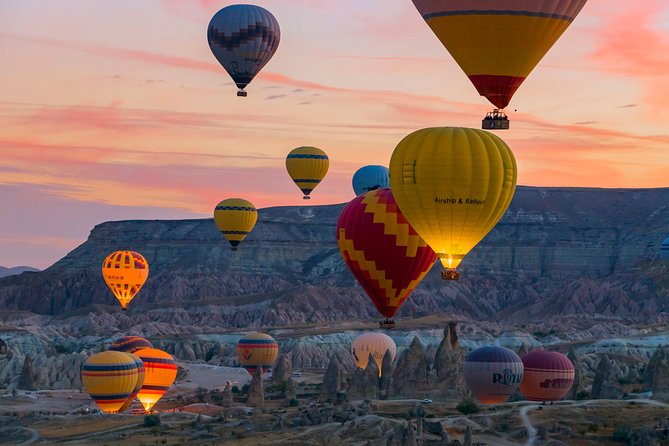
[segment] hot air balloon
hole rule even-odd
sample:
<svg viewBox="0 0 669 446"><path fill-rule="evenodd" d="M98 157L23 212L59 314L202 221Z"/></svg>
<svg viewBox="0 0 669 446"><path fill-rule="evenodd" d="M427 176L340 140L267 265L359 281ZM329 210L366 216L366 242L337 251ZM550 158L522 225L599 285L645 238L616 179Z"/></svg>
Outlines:
<svg viewBox="0 0 669 446"><path fill-rule="evenodd" d="M141 358L129 352L124 352L131 356L134 360L138 367L138 375L135 387L130 395L119 410L119 414L120 413L124 412L134 401L137 395L144 383L145 377L145 371L146 371L144 363Z"/></svg>
<svg viewBox="0 0 669 446"><path fill-rule="evenodd" d="M572 363L566 356L558 352L553 352L541 350L535 350L523 356L522 360L524 367L524 375L520 385L520 390L527 400L534 401L554 401L562 399L569 391L574 381L575 371Z"/></svg>
<svg viewBox="0 0 669 446"><path fill-rule="evenodd" d="M395 360L397 350L396 345L392 339L386 334L378 332L364 333L354 339L352 343L351 352L357 366L362 369L366 369L368 362L370 352L379 369L379 377L382 373L382 362L386 351L390 351L391 361Z"/></svg>
<svg viewBox="0 0 669 446"><path fill-rule="evenodd" d="M388 188L389 186L388 167L377 165L369 165L361 168L356 171L352 179L352 185L356 195L360 195L369 191L384 188Z"/></svg>
<svg viewBox="0 0 669 446"><path fill-rule="evenodd" d="M214 218L216 226L232 246L232 251L237 251L239 245L251 231L257 222L257 211L254 205L249 201L239 198L231 198L221 201L216 207L214 213Z"/></svg>
<svg viewBox="0 0 669 446"><path fill-rule="evenodd" d="M413 0L414 5L437 37L469 78L480 94L496 106L495 115L483 121L484 128L508 128L508 121L503 113L499 116L499 110L505 108L520 85L573 21L588 0Z"/></svg>
<svg viewBox="0 0 669 446"><path fill-rule="evenodd" d="M137 336L123 336L123 337L116 339L110 346L109 350L125 352L129 353L133 353L138 350L146 348L153 348L153 345L147 340L141 337Z"/></svg>
<svg viewBox="0 0 669 446"><path fill-rule="evenodd" d="M660 260L667 261L669 261L669 237L667 237L662 243L661 247L660 248Z"/></svg>
<svg viewBox="0 0 669 446"><path fill-rule="evenodd" d="M244 89L270 60L278 48L280 37L280 29L277 20L270 12L263 8L255 5L242 4L224 7L213 16L208 26L207 35L209 45L211 50L218 61L230 75L238 88L237 96L246 97L247 93Z"/></svg>
<svg viewBox="0 0 669 446"><path fill-rule="evenodd" d="M106 257L102 266L102 273L105 281L110 289L121 304L123 311L127 310L127 305L136 295L140 290L147 279L149 272L149 265L145 258L139 253L132 251L115 251Z"/></svg>
<svg viewBox="0 0 669 446"><path fill-rule="evenodd" d="M287 155L286 162L286 168L291 178L302 191L304 195L303 199L310 199L309 195L312 191L321 181L327 173L329 166L329 158L325 152L315 147L309 147L305 146L294 149Z"/></svg>
<svg viewBox="0 0 669 446"><path fill-rule="evenodd" d="M381 327L390 328L394 327L393 317L401 305L429 271L436 260L436 254L414 230L397 206L390 189L377 189L354 198L342 211L337 224L337 238L340 252L347 265L376 307L387 319L381 323Z"/></svg>
<svg viewBox="0 0 669 446"><path fill-rule="evenodd" d="M81 378L85 389L103 412L108 413L117 413L132 394L137 385L140 373L138 364L131 354L113 351L106 351L90 356L83 365L81 373Z"/></svg>
<svg viewBox="0 0 669 446"><path fill-rule="evenodd" d="M176 378L177 372L177 367L173 357L169 354L161 350L153 348L137 350L135 353L144 363L145 369L145 379L143 384L136 396L148 413L156 403L165 393L173 383Z"/></svg>
<svg viewBox="0 0 669 446"><path fill-rule="evenodd" d="M266 334L258 332L252 332L239 340L236 346L236 356L242 366L246 369L249 374L253 376L258 367L262 367L262 373L266 373L270 370L277 358L279 349L278 344L272 337Z"/></svg>
<svg viewBox="0 0 669 446"><path fill-rule="evenodd" d="M478 129L454 128L421 129L405 137L399 144L391 157L390 168L391 190L403 214L416 231L438 255L444 267L442 279L457 280L460 274L455 270L467 253L494 227L508 207L514 195L517 175L515 159L509 147L496 135Z"/></svg>
<svg viewBox="0 0 669 446"><path fill-rule="evenodd" d="M514 352L506 348L497 346L484 346L473 351L466 358L464 364L464 379L472 394L483 404L497 404L506 402L515 391L523 378L523 363L520 357Z"/></svg>

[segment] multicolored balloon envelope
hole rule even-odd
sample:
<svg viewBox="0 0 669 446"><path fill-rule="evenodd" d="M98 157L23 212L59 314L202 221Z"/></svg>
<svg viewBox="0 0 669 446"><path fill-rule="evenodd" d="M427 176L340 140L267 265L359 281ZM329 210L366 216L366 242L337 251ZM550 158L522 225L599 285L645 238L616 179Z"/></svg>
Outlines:
<svg viewBox="0 0 669 446"><path fill-rule="evenodd" d="M137 252L131 251L115 251L106 257L102 266L102 272L104 280L121 305L123 310L127 310L127 305L138 293L148 278L149 270L149 265L145 258Z"/></svg>
<svg viewBox="0 0 669 446"><path fill-rule="evenodd" d="M255 5L242 4L227 6L216 13L210 21L207 32L208 42L211 50L216 58L229 74L239 89L237 96L246 96L244 89L270 60L278 48L280 37L280 29L277 20L270 12L263 8Z"/></svg>
<svg viewBox="0 0 669 446"><path fill-rule="evenodd" d="M527 400L534 401L554 401L562 399L569 391L573 383L575 375L574 367L570 360L564 355L558 352L539 350L527 353L522 359L524 367L524 375L520 385L520 390Z"/></svg>
<svg viewBox="0 0 669 446"><path fill-rule="evenodd" d="M81 372L81 378L85 389L101 410L106 413L117 413L134 393L141 375L140 366L132 354L114 351L105 351L91 356L83 364Z"/></svg>
<svg viewBox="0 0 669 446"><path fill-rule="evenodd" d="M485 346L472 351L466 358L464 364L464 379L472 394L483 404L497 404L506 402L515 391L522 380L524 367L521 358L514 352L506 348L497 346Z"/></svg>
<svg viewBox="0 0 669 446"><path fill-rule="evenodd" d="M381 314L388 318L392 318L401 305L429 271L436 260L436 254L414 230L396 204L390 189L377 189L354 198L343 210L337 223L337 239L341 255L349 268Z"/></svg>
<svg viewBox="0 0 669 446"><path fill-rule="evenodd" d="M379 369L379 376L382 376L382 362L384 356L388 350L391 356L391 361L395 360L397 349L395 342L386 334L379 332L364 333L354 339L352 343L351 352L357 367L364 369L368 366L369 356L371 354Z"/></svg>
<svg viewBox="0 0 669 446"><path fill-rule="evenodd" d="M431 29L468 77L480 94L485 97L498 108L502 109L507 106L516 90L577 16L587 0L413 0L414 4Z"/></svg>
<svg viewBox="0 0 669 446"><path fill-rule="evenodd" d="M392 192L403 214L416 231L438 255L444 268L442 275L443 279L457 280L460 274L455 270L468 252L491 230L504 214L514 196L517 174L516 162L510 148L497 136L484 130L445 127L418 130L405 137L398 145L392 155L390 163L390 179Z"/></svg>
<svg viewBox="0 0 669 446"><path fill-rule="evenodd" d="M126 354L130 355L135 361L138 366L138 375L136 385L131 394L119 410L120 413L124 412L127 408L131 406L144 383L146 372L145 366L143 360L137 356L132 353L126 352Z"/></svg>
<svg viewBox="0 0 669 446"><path fill-rule="evenodd" d="M329 168L329 158L325 152L315 147L304 146L294 149L287 155L286 162L286 168L290 177L304 194L304 199L310 199L309 195L325 176Z"/></svg>
<svg viewBox="0 0 669 446"><path fill-rule="evenodd" d="M262 373L269 371L274 364L278 356L279 347L277 342L270 336L266 334L258 332L252 332L239 340L236 346L236 356L242 366L253 376L259 366L262 368Z"/></svg>
<svg viewBox="0 0 669 446"><path fill-rule="evenodd" d="M215 224L223 235L231 245L233 251L237 251L239 244L243 241L253 228L257 222L258 214L256 208L250 201L239 198L232 198L221 201L216 207L214 213Z"/></svg>
<svg viewBox="0 0 669 446"><path fill-rule="evenodd" d="M135 353L144 363L146 371L145 380L138 393L137 397L147 412L155 405L171 386L176 378L177 372L177 367L173 357L169 354L161 350L153 348L137 350Z"/></svg>
<svg viewBox="0 0 669 446"><path fill-rule="evenodd" d="M137 336L123 336L123 337L116 339L110 346L109 350L125 352L129 353L133 353L138 350L146 348L153 348L153 345L147 340L141 337Z"/></svg>
<svg viewBox="0 0 669 446"><path fill-rule="evenodd" d="M387 167L378 165L368 165L357 170L353 176L352 183L353 188L356 195L360 195L369 191L384 188L389 188L389 171Z"/></svg>

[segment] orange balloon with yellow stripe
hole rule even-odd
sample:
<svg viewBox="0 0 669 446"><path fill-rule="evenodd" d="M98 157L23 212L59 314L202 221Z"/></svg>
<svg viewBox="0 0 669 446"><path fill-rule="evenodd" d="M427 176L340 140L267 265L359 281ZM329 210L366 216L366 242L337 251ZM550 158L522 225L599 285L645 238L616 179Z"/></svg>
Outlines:
<svg viewBox="0 0 669 446"><path fill-rule="evenodd" d="M469 78L479 92L498 108L502 109L507 106L516 90L573 21L588 0L413 0L414 4L431 29Z"/></svg>
<svg viewBox="0 0 669 446"><path fill-rule="evenodd" d="M135 353L144 363L146 371L145 379L143 384L137 395L137 397L147 412L150 411L171 386L176 379L177 371L177 367L173 357L169 354L161 350L153 348L137 350Z"/></svg>
<svg viewBox="0 0 669 446"><path fill-rule="evenodd" d="M101 410L106 413L117 413L122 409L137 387L140 379L140 366L132 354L114 351L104 351L88 358L82 367L81 378L85 389Z"/></svg>
<svg viewBox="0 0 669 446"><path fill-rule="evenodd" d="M127 305L138 293L148 278L149 270L149 265L145 258L137 252L131 251L116 251L107 256L102 265L102 272L104 280L121 305L123 310L127 310Z"/></svg>
<svg viewBox="0 0 669 446"><path fill-rule="evenodd" d="M406 219L398 207L390 189L377 189L361 195L352 200L343 210L337 223L337 238L340 252L347 265L381 314L388 318L392 318L402 304L430 270L437 257L435 253L416 232Z"/></svg>

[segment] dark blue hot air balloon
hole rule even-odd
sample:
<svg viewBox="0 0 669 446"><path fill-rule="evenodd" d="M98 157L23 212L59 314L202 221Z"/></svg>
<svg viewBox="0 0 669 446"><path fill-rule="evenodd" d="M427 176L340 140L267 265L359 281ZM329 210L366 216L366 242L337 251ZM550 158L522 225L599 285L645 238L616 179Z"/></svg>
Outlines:
<svg viewBox="0 0 669 446"><path fill-rule="evenodd" d="M471 352L466 358L464 364L464 379L472 394L483 404L497 404L506 402L515 391L523 379L524 368L522 360L515 352L500 346L485 346Z"/></svg>
<svg viewBox="0 0 669 446"><path fill-rule="evenodd" d="M384 188L389 188L389 170L387 167L379 165L369 165L361 168L356 171L352 179L353 188L356 195L360 195L369 191Z"/></svg>

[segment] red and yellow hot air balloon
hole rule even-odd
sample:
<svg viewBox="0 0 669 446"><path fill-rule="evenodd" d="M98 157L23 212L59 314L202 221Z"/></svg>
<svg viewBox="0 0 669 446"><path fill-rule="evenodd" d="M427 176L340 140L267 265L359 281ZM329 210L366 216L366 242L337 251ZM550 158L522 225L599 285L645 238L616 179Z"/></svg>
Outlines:
<svg viewBox="0 0 669 446"><path fill-rule="evenodd" d="M238 341L236 348L236 356L242 366L253 376L257 368L261 367L263 373L269 371L274 364L278 356L279 347L275 339L266 334L258 332L253 332L248 334Z"/></svg>
<svg viewBox="0 0 669 446"><path fill-rule="evenodd" d="M442 278L456 281L460 276L456 269L466 255L499 221L511 202L515 191L517 172L515 159L511 150L504 141L492 133L476 129L444 127L418 130L405 137L398 145L392 155L390 163L390 183L393 194L401 211L420 237L435 251L444 267Z"/></svg>
<svg viewBox="0 0 669 446"><path fill-rule="evenodd" d="M326 153L322 150L318 148L309 146L304 146L293 149L288 155L285 162L288 173L291 178L304 194L303 199L310 199L310 194L324 178L328 171L329 167L329 159Z"/></svg>
<svg viewBox="0 0 669 446"><path fill-rule="evenodd" d="M570 360L564 355L558 352L554 352L542 350L535 350L523 356L522 360L524 367L524 375L520 385L520 390L527 400L534 401L556 401L562 399L569 391L574 381L575 373L574 367Z"/></svg>
<svg viewBox="0 0 669 446"><path fill-rule="evenodd" d="M108 286L120 303L123 310L127 310L127 305L138 293L148 278L149 270L149 265L145 258L139 253L132 251L116 251L107 256L102 265L102 271L103 277Z"/></svg>
<svg viewBox="0 0 669 446"><path fill-rule="evenodd" d="M351 271L381 314L387 318L381 325L390 328L395 324L388 319L393 317L399 308L432 267L436 259L436 254L414 230L398 207L390 189L377 189L356 197L343 209L337 224L337 237L340 253Z"/></svg>
<svg viewBox="0 0 669 446"><path fill-rule="evenodd" d="M147 412L151 411L152 408L171 386L176 378L177 372L177 367L173 357L169 354L161 350L153 348L137 350L135 353L144 363L145 369L145 379L143 384L137 395L137 397Z"/></svg>
<svg viewBox="0 0 669 446"><path fill-rule="evenodd" d="M123 337L116 339L110 346L109 350L125 352L129 353L133 353L138 350L146 348L153 348L153 345L147 340L141 337L137 336L123 336Z"/></svg>
<svg viewBox="0 0 669 446"><path fill-rule="evenodd" d="M136 389L141 374L140 367L134 355L122 352L112 351L104 351L88 358L82 367L81 378L85 389L101 410L106 413L116 413L120 411Z"/></svg>
<svg viewBox="0 0 669 446"><path fill-rule="evenodd" d="M480 94L486 98L499 109L505 108L520 85L569 26L588 0L413 0L414 5L437 37L469 78Z"/></svg>

